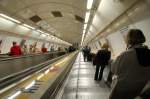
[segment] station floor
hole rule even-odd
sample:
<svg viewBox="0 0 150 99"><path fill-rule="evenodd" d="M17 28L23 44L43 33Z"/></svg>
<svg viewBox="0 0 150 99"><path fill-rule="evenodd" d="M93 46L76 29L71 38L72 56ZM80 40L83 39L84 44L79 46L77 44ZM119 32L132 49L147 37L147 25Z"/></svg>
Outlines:
<svg viewBox="0 0 150 99"><path fill-rule="evenodd" d="M104 82L104 79L107 74L106 75L107 69L104 70L103 80L99 82L95 81L94 80L95 67L91 64L93 63L88 62L84 62L83 56L81 52L78 55L76 60L71 71L70 75L66 84L66 88L65 86L64 91L62 98L63 99L109 99L109 96L110 90Z"/></svg>

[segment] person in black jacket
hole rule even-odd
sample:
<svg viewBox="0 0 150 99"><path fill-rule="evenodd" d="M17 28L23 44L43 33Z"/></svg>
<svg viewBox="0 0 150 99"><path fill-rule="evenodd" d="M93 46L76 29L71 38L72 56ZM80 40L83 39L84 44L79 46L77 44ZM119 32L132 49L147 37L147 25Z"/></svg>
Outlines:
<svg viewBox="0 0 150 99"><path fill-rule="evenodd" d="M94 60L94 64L96 65L96 70L94 80L96 80L100 81L102 79L103 75L103 71L106 65L108 65L109 59L110 61L111 53L108 49L108 44L104 44L102 47L102 49L98 51ZM100 68L101 66L101 70Z"/></svg>

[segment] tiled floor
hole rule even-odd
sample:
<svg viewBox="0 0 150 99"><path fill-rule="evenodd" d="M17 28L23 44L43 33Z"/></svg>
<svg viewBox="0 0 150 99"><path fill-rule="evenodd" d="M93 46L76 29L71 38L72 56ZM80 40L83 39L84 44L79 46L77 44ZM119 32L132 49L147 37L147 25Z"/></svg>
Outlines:
<svg viewBox="0 0 150 99"><path fill-rule="evenodd" d="M82 53L79 53L79 54L73 66L73 68L70 75L69 79L66 86L64 90L64 93L62 99L109 99L108 96L109 98L110 89L105 85L104 80L100 82L98 82L94 81L94 77L95 67L89 62L84 62ZM104 72L104 76L106 75ZM107 71L106 68L105 71Z"/></svg>

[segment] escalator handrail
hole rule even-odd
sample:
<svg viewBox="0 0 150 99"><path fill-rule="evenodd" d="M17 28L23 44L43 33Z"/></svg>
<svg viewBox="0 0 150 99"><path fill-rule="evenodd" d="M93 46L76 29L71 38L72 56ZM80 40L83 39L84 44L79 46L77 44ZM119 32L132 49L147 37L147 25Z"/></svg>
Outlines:
<svg viewBox="0 0 150 99"><path fill-rule="evenodd" d="M51 54L63 52L65 51L59 51L57 52L53 52L41 53L29 54L20 56L16 56L12 57L12 56L9 57L4 59L0 59L0 63L2 61L6 61L11 60L24 58L36 56L44 55L49 54Z"/></svg>

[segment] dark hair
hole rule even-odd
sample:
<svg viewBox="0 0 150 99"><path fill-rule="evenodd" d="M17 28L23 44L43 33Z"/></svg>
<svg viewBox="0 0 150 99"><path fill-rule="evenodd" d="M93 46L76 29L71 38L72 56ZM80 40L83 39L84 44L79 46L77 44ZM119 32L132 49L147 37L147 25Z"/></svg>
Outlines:
<svg viewBox="0 0 150 99"><path fill-rule="evenodd" d="M13 45L17 44L17 42L13 41Z"/></svg>
<svg viewBox="0 0 150 99"><path fill-rule="evenodd" d="M142 31L138 29L132 29L128 32L127 37L127 43L131 45L140 44L144 43L146 40L144 35Z"/></svg>

